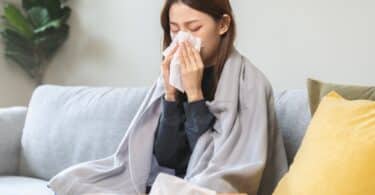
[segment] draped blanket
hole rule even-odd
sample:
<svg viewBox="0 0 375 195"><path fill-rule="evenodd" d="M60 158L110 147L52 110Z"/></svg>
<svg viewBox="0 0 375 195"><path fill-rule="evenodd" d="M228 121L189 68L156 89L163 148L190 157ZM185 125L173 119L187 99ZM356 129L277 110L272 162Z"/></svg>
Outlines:
<svg viewBox="0 0 375 195"><path fill-rule="evenodd" d="M262 72L257 69L249 60L234 49L225 63L213 101L205 101L209 109L215 116L216 120L212 128L207 131L200 137L190 158L185 178L187 182L220 192L245 192L250 195L261 194L271 194L277 183L287 169L287 162L283 142L277 126L272 88L269 82ZM81 163L70 167L57 174L48 182L48 186L59 195L77 195L97 193L122 194L140 194L146 191L147 182L153 179L161 170L153 154L153 147L154 135L162 108L161 99L164 93L163 78L161 73L152 85L127 130L115 153L105 158Z"/></svg>

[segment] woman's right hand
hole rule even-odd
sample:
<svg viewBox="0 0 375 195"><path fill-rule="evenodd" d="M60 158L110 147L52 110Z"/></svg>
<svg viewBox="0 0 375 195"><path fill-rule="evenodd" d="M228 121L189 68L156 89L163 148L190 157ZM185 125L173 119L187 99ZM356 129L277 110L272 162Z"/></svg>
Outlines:
<svg viewBox="0 0 375 195"><path fill-rule="evenodd" d="M171 85L170 85L169 81L170 71L170 66L172 58L175 52L177 51L178 45L175 46L175 47L169 55L165 57L165 58L162 63L161 69L163 77L165 89L165 99L168 101L176 101L176 88Z"/></svg>

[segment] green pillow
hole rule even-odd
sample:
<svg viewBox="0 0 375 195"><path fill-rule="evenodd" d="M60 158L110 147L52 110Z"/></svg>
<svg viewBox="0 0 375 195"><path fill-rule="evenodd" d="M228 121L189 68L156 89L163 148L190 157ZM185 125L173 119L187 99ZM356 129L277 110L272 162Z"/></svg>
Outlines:
<svg viewBox="0 0 375 195"><path fill-rule="evenodd" d="M310 108L311 115L313 115L319 104L322 98L326 95L331 91L334 90L346 99L351 100L356 100L360 99L367 100L375 100L375 86L371 87L372 86L366 86L346 85L340 84L328 83L313 79L309 78L307 81L307 86L309 98Z"/></svg>

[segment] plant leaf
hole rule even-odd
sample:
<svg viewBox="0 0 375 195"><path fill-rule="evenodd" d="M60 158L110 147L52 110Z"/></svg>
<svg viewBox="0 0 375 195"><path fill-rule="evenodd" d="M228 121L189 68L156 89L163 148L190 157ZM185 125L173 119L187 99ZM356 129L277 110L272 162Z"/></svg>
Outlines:
<svg viewBox="0 0 375 195"><path fill-rule="evenodd" d="M31 25L29 24L27 20L18 9L14 5L10 4L6 4L4 8L4 16L6 20L9 24L10 25L19 32L19 33L28 38L32 38L33 34L33 29Z"/></svg>
<svg viewBox="0 0 375 195"><path fill-rule="evenodd" d="M65 24L60 27L61 28L55 29L51 28L46 31L45 31L40 34L38 34L34 41L35 45L41 50L45 53L46 58L48 58L52 57L59 47L64 43L68 36L69 28L66 24Z"/></svg>
<svg viewBox="0 0 375 195"><path fill-rule="evenodd" d="M71 14L71 8L67 7L63 7L65 8L62 8L61 13L61 19L63 23L66 23L69 18Z"/></svg>
<svg viewBox="0 0 375 195"><path fill-rule="evenodd" d="M39 58L35 55L34 48L31 41L17 34L19 33L15 32L14 32L10 30L6 30L0 34L2 35L2 36L5 41L5 56L12 59L14 62L19 63L23 63L19 65L22 65L24 67L28 67L29 69L33 69L33 67L38 66L39 62L38 63Z"/></svg>
<svg viewBox="0 0 375 195"><path fill-rule="evenodd" d="M62 25L62 21L59 19L55 19L57 20L54 20L48 23L43 26L42 26L39 28L34 30L34 33L39 33L44 31L49 28L58 28Z"/></svg>
<svg viewBox="0 0 375 195"><path fill-rule="evenodd" d="M32 78L36 78L34 77L38 76L34 74L35 70L39 69L41 63L40 58L35 51L31 41L19 35L15 32L10 30L7 30L2 33L1 33L5 43L5 57L21 66Z"/></svg>
<svg viewBox="0 0 375 195"><path fill-rule="evenodd" d="M50 17L52 19L56 19L61 17L61 12L62 6L61 2L65 2L66 1L58 0L22 0L22 6L24 9L28 11L34 7L42 7L47 9Z"/></svg>
<svg viewBox="0 0 375 195"><path fill-rule="evenodd" d="M33 42L30 40L18 34L18 32L10 30L11 29L5 29L1 34L3 38L5 43L6 49L10 47L13 48L17 48L21 51L25 52L29 52L33 50Z"/></svg>
<svg viewBox="0 0 375 195"><path fill-rule="evenodd" d="M31 9L33 7L37 7L42 6L42 8L44 4L44 0L22 0L22 7L27 11Z"/></svg>
<svg viewBox="0 0 375 195"><path fill-rule="evenodd" d="M29 18L33 25L36 29L41 27L49 22L50 18L48 12L49 11L45 8L39 7L33 7L27 11Z"/></svg>
<svg viewBox="0 0 375 195"><path fill-rule="evenodd" d="M62 4L61 6L60 0L44 0L44 7L46 7L50 15L51 19L56 19L61 17L61 10Z"/></svg>
<svg viewBox="0 0 375 195"><path fill-rule="evenodd" d="M60 10L62 6L60 0L23 0L22 3L22 5L25 10L29 10L33 8L34 7L42 7L47 9L51 19L56 19L60 17L61 17L61 12Z"/></svg>

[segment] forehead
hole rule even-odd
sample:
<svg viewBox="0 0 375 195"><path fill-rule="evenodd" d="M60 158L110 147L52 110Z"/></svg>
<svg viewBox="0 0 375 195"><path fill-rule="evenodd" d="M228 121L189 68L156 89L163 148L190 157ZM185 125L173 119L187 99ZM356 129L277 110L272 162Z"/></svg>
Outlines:
<svg viewBox="0 0 375 195"><path fill-rule="evenodd" d="M169 13L170 22L173 23L184 23L192 21L200 21L209 19L209 15L194 9L188 6L183 3L174 3L171 7Z"/></svg>

